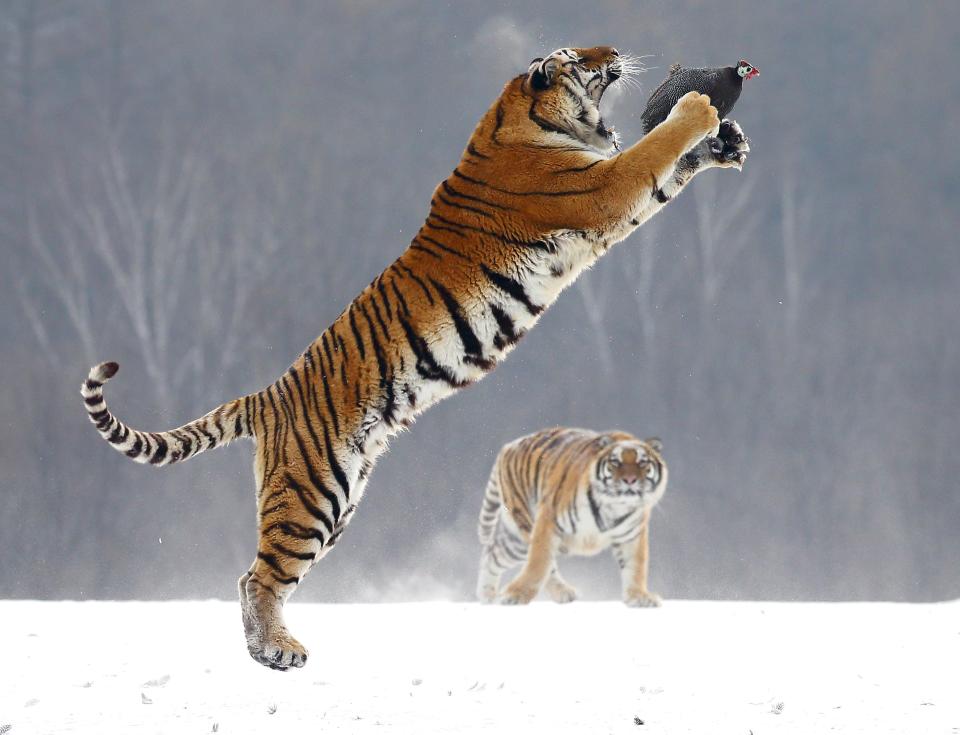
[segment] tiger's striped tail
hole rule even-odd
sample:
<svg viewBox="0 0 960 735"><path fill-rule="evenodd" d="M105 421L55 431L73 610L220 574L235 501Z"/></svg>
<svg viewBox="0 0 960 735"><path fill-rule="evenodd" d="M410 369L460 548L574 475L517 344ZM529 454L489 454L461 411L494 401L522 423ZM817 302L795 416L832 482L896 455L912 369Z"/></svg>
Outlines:
<svg viewBox="0 0 960 735"><path fill-rule="evenodd" d="M220 406L202 417L171 431L155 433L134 430L115 417L107 407L103 394L103 385L118 372L119 367L116 362L106 362L92 368L81 389L89 417L103 438L117 450L139 463L161 466L183 461L209 449L224 445L238 438L252 435L251 425L252 397L236 399Z"/></svg>
<svg viewBox="0 0 960 735"><path fill-rule="evenodd" d="M499 480L499 460L493 468L485 493L478 523L478 535L480 542L483 546L490 546L493 542L501 508L502 502Z"/></svg>

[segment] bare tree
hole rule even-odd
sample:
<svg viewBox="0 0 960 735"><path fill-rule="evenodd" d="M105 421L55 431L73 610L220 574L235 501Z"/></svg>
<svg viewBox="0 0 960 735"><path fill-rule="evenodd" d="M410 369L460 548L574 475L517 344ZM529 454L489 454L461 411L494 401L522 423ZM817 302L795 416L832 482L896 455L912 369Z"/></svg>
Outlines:
<svg viewBox="0 0 960 735"><path fill-rule="evenodd" d="M656 219L647 222L637 235L640 240L635 252L620 262L620 271L625 281L625 291L632 297L642 337L642 357L649 366L642 374L652 379L653 375L652 367L656 360L657 314L658 295L672 293L688 275L687 269L682 266L669 270L661 266L662 254L657 251L662 245L658 242L661 230Z"/></svg>
<svg viewBox="0 0 960 735"><path fill-rule="evenodd" d="M746 244L751 241L753 230L757 224L757 219L748 206L753 195L754 179L748 178L733 189L733 198L720 194L721 177L704 177L693 190L693 198L697 223L696 242L701 272L701 324L705 324L707 312L716 305L719 293Z"/></svg>
<svg viewBox="0 0 960 735"><path fill-rule="evenodd" d="M783 252L783 273L785 293L785 340L787 345L792 346L797 343L797 331L805 288L809 286L807 276L809 270L812 249L810 245L813 241L810 231L815 207L810 193L798 193L794 166L784 166L785 173L781 178L781 195L780 199L781 219L781 240Z"/></svg>
<svg viewBox="0 0 960 735"><path fill-rule="evenodd" d="M605 376L610 377L614 374L612 357L610 347L610 335L608 329L607 308L614 292L612 281L612 269L599 267L592 273L578 279L574 288L580 296L596 346L596 353L600 361L601 368Z"/></svg>
<svg viewBox="0 0 960 735"><path fill-rule="evenodd" d="M159 408L189 379L204 371L214 352L219 366L235 360L242 336L245 307L258 280L269 271L277 246L272 219L257 198L243 195L228 212L209 181L206 165L195 152L165 145L151 181L138 188L133 183L128 161L116 136L111 136L93 176L81 183L71 183L65 174L57 178L59 216L52 226L43 227L36 209L30 214L29 245L39 266L41 285L59 304L89 363L105 357L99 327L113 303L119 305L133 343L129 347L141 358ZM20 287L19 296L32 331L51 363L64 362L37 299L28 287ZM175 338L188 330L186 349L174 349Z"/></svg>

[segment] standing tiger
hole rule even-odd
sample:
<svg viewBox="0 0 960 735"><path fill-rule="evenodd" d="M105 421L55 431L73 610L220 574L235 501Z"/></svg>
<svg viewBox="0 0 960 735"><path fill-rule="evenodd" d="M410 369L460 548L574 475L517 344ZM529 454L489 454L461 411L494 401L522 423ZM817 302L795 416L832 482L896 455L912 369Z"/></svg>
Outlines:
<svg viewBox="0 0 960 735"><path fill-rule="evenodd" d="M363 291L275 383L260 391L225 403L199 419L172 431L157 433L135 431L117 419L106 406L101 389L119 368L109 361L93 368L81 389L90 417L103 437L133 460L158 466L179 462L243 436L254 439L258 540L257 557L238 585L248 651L257 662L278 669L303 666L308 653L283 624L282 606L310 568L335 545L358 505L375 460L385 449L387 440L435 402L479 380L500 362L564 289L602 254L663 207L699 172L712 167L741 167L749 147L736 122L720 122L707 96L691 92L678 102L668 118L637 143L621 153L614 134L601 118L597 105L608 86L633 69L631 62L611 47L561 49L532 62L527 72L510 81L476 128L454 172L434 190L427 219L408 248Z"/></svg>
<svg viewBox="0 0 960 735"><path fill-rule="evenodd" d="M640 440L626 432L612 431L602 433L572 428L551 428L518 439L502 447L492 469L479 518L478 533L482 548L476 596L484 603L498 599L505 604L527 604L543 587L554 601L564 603L576 599L576 591L561 576L556 561L557 554L592 555L610 547L621 571L623 601L630 606L659 606L660 598L647 589L649 529L650 512L666 490L668 475L659 438ZM500 577L506 570L525 562L520 574L499 594Z"/></svg>

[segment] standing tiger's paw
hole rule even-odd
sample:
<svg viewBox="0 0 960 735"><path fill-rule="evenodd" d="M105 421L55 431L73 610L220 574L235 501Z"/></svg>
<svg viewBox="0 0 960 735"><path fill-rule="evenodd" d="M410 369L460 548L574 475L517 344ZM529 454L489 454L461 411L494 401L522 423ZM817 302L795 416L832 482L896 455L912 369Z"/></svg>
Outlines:
<svg viewBox="0 0 960 735"><path fill-rule="evenodd" d="M736 121L726 119L721 122L717 135L706 140L707 146L715 166L741 169L750 150L749 141Z"/></svg>
<svg viewBox="0 0 960 735"><path fill-rule="evenodd" d="M489 604L495 602L497 599L497 588L493 585L484 585L477 588L476 595L479 602L483 604Z"/></svg>
<svg viewBox="0 0 960 735"><path fill-rule="evenodd" d="M662 603L661 598L654 593L645 590L640 592L631 593L626 596L624 600L625 604L630 607L660 607Z"/></svg>
<svg viewBox="0 0 960 735"><path fill-rule="evenodd" d="M518 584L515 582L507 586L499 598L500 603L506 605L525 605L532 601L536 596L538 591L537 589Z"/></svg>
<svg viewBox="0 0 960 735"><path fill-rule="evenodd" d="M550 579L545 586L546 591L553 601L562 604L569 603L577 599L577 592L575 588L568 584Z"/></svg>
<svg viewBox="0 0 960 735"><path fill-rule="evenodd" d="M247 640L249 655L259 663L272 669L284 671L293 668L300 668L304 666L308 657L308 652L300 643L286 632L282 631L277 635L267 638L259 636L248 636Z"/></svg>

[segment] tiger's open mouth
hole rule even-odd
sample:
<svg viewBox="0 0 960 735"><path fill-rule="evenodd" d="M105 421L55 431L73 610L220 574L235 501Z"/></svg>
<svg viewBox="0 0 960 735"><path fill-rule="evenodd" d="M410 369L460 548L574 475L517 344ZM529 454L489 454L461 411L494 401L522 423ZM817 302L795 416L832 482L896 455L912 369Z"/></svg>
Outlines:
<svg viewBox="0 0 960 735"><path fill-rule="evenodd" d="M615 151L620 151L619 139L613 125L608 125L600 112L600 103L604 94L622 75L622 67L617 61L607 66L594 70L588 70L591 75L590 80L583 85L585 96L582 112L578 118L580 122L591 127L594 134L604 143ZM596 145L596 141L588 140L584 141Z"/></svg>
<svg viewBox="0 0 960 735"><path fill-rule="evenodd" d="M624 54L616 57L598 69L587 70L592 77L584 86L585 94L597 108L597 119L594 129L597 136L608 144L615 151L620 151L619 137L613 125L607 123L600 111L600 103L605 93L616 84L626 89L639 86L634 77L643 69L638 58L628 54Z"/></svg>
<svg viewBox="0 0 960 735"><path fill-rule="evenodd" d="M613 84L630 85L636 72L643 70L639 58L628 54L620 54L614 47L604 46L589 48L565 48L556 50L545 58L537 58L532 61L526 76L525 86L534 99L530 112L530 119L545 130L564 134L602 155L611 155L620 148L616 130L604 120L600 110L600 100Z"/></svg>
<svg viewBox="0 0 960 735"><path fill-rule="evenodd" d="M623 74L623 65L618 57L604 68L596 71L599 76L595 95L591 90L590 84L587 85L587 93L598 103L607 89L615 82L621 78Z"/></svg>

